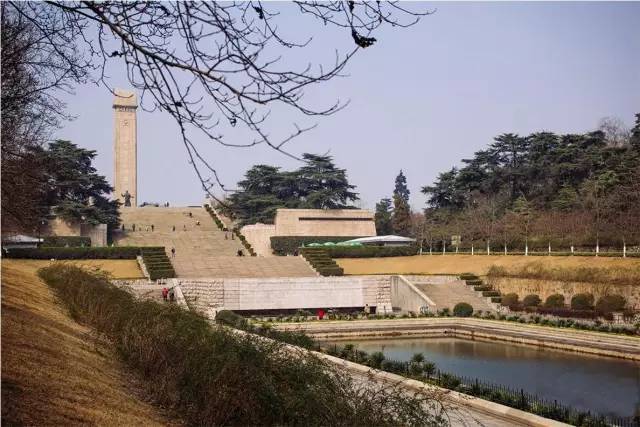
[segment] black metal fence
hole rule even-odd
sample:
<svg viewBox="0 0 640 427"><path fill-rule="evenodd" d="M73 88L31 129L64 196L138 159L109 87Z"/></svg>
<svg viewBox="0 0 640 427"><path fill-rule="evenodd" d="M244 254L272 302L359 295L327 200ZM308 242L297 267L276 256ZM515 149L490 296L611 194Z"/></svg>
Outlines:
<svg viewBox="0 0 640 427"><path fill-rule="evenodd" d="M406 362L382 358L375 362L372 354L360 351L354 345L348 345L341 348L334 344L327 348L328 353L359 363L393 373L417 379L448 389L453 390L518 409L544 417L582 427L640 427L640 414L633 417L622 417L600 414L589 411L583 411L561 403L556 400L548 400L527 392L522 389L518 390L506 386L480 380L476 378L455 375L437 370L431 373L417 369L415 362Z"/></svg>

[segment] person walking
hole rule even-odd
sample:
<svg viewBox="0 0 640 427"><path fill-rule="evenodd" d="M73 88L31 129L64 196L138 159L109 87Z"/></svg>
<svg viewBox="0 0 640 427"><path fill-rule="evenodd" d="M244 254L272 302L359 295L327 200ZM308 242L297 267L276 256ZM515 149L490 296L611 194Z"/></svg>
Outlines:
<svg viewBox="0 0 640 427"><path fill-rule="evenodd" d="M136 228L135 224L136 223L132 224L132 230L134 233Z"/></svg>
<svg viewBox="0 0 640 427"><path fill-rule="evenodd" d="M162 295L163 299L166 303L168 295L168 290L165 286L162 290Z"/></svg>
<svg viewBox="0 0 640 427"><path fill-rule="evenodd" d="M176 251L174 246L173 248L172 246L171 251L172 258L175 258L175 255Z"/></svg>
<svg viewBox="0 0 640 427"><path fill-rule="evenodd" d="M169 298L170 302L174 302L175 301L175 297L174 288L171 288L169 291Z"/></svg>
<svg viewBox="0 0 640 427"><path fill-rule="evenodd" d="M228 240L228 233L229 232L225 231L225 240Z"/></svg>
<svg viewBox="0 0 640 427"><path fill-rule="evenodd" d="M186 226L187 225L183 225L183 231L187 231Z"/></svg>
<svg viewBox="0 0 640 427"><path fill-rule="evenodd" d="M154 230L154 226L155 225L151 224L151 229L152 233Z"/></svg>
<svg viewBox="0 0 640 427"><path fill-rule="evenodd" d="M172 228L172 231L175 232L176 230L175 224Z"/></svg>

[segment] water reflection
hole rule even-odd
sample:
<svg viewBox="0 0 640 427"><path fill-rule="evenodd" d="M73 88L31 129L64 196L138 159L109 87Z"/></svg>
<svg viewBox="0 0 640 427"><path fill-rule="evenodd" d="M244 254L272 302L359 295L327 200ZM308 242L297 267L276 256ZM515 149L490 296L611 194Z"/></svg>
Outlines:
<svg viewBox="0 0 640 427"><path fill-rule="evenodd" d="M422 353L442 371L473 377L533 393L550 400L556 400L583 410L589 410L621 416L631 416L640 412L640 363L618 359L594 356L530 346L496 342L476 341L452 338L408 338L381 340L357 340L358 348L368 352L381 351L389 358L408 361L414 353Z"/></svg>

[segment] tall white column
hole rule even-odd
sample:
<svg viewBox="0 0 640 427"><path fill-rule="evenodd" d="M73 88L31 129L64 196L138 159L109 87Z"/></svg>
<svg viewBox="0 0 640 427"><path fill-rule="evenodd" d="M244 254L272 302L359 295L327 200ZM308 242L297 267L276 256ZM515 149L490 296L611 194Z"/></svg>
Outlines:
<svg viewBox="0 0 640 427"><path fill-rule="evenodd" d="M125 199L123 195L127 192L131 195L130 202L133 207L137 206L137 126L136 111L138 106L136 94L132 91L116 89L113 103L114 115L114 163L115 167L114 180L115 193L114 198L120 200L124 207Z"/></svg>

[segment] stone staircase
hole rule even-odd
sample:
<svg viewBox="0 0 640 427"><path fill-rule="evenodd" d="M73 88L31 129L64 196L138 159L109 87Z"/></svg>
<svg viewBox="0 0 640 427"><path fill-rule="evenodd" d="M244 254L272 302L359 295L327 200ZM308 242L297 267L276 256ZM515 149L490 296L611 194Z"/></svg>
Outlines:
<svg viewBox="0 0 640 427"><path fill-rule="evenodd" d="M207 211L201 207L132 207L121 209L121 220L126 230L115 233L114 240L117 246L164 246L178 277L299 277L317 275L304 260L298 257L274 257L270 258L250 257L238 238L232 239L232 233L220 231ZM242 250L246 256L237 257L238 250ZM171 257L171 248L175 248L175 257Z"/></svg>
<svg viewBox="0 0 640 427"><path fill-rule="evenodd" d="M437 311L446 308L452 310L457 303L462 302L469 303L476 311L480 310L485 311L495 311L495 308L484 297L478 296L474 290L463 281L459 280L448 281L440 280L429 281L427 277L423 279L413 276L410 280L414 285L435 303Z"/></svg>

